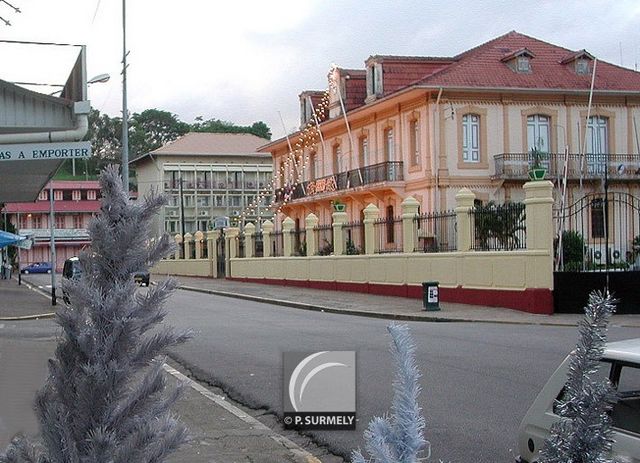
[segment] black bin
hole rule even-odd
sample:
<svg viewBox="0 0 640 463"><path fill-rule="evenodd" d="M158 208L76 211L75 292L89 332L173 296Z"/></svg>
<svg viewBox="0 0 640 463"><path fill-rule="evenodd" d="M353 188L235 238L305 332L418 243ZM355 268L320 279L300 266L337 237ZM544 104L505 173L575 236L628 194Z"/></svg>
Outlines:
<svg viewBox="0 0 640 463"><path fill-rule="evenodd" d="M439 300L439 282L422 282L423 292L423 307L425 311L440 311Z"/></svg>

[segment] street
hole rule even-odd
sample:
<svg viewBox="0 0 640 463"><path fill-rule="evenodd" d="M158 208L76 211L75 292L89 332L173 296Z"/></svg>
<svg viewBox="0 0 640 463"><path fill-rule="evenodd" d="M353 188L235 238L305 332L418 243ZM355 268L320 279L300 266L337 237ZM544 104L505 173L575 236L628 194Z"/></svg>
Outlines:
<svg viewBox="0 0 640 463"><path fill-rule="evenodd" d="M332 451L347 457L351 449L364 446L361 434L372 416L384 414L389 408L392 395L392 365L388 351L387 320L308 311L179 290L169 299L167 322L179 329L193 329L195 334L191 341L172 352L172 357L200 380L219 386L234 399L248 406L281 415L282 405L282 351L312 352L323 350L355 350L357 354L357 398L358 426L354 432L313 432L313 437ZM432 444L432 461L493 463L514 461L517 428L528 407L553 371L575 344L578 334L576 328L562 327L481 323L438 323L408 322L417 345L418 364L423 376L421 402L427 422L426 437ZM638 337L638 329L611 326L609 340ZM47 285L45 276L29 276L31 280Z"/></svg>

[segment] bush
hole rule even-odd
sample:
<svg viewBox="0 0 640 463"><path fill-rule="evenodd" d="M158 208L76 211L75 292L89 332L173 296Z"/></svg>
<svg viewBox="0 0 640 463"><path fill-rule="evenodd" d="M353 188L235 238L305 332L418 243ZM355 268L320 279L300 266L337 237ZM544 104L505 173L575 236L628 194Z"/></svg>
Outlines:
<svg viewBox="0 0 640 463"><path fill-rule="evenodd" d="M584 257L584 253L585 245L583 236L579 233L575 231L564 231L562 234L562 250L563 264L566 271L569 268L579 268L581 269Z"/></svg>

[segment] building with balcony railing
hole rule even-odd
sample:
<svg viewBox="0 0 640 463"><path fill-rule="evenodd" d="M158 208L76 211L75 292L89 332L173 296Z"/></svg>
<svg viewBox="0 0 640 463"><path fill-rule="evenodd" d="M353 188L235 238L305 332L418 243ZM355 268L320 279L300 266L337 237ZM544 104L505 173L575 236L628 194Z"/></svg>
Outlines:
<svg viewBox="0 0 640 463"><path fill-rule="evenodd" d="M555 196L559 202L561 178L567 177L567 204L580 195L603 190L605 178L609 188L640 197L640 73L598 60L585 50L572 51L514 31L451 57L370 56L361 70L334 68L329 75L328 103L322 105L319 92L307 91L300 93L301 120L304 129L289 136L295 152L291 152L286 138L273 141L260 149L273 155L276 177L276 200L283 217L287 215L302 225L305 217L312 211L324 223L331 223L332 201L345 202L349 220L361 220L364 207L371 202L387 217L396 217L403 199L412 195L420 204L422 213L453 209L457 190L465 186L474 192L477 203L523 201L522 185L528 178L533 152L539 152L549 180L557 185ZM589 107L591 78L595 69L595 84ZM322 136L309 137L310 127L316 127Z"/></svg>
<svg viewBox="0 0 640 463"><path fill-rule="evenodd" d="M168 196L168 200L155 224L157 233L168 232L172 234L183 233L193 233L197 230L210 230L216 218L228 218L239 225L249 222L256 223L272 218L270 206L273 193L272 182L272 160L270 156L258 152L258 147L267 141L251 134L217 133L188 133L175 141L131 161L131 165L135 167L139 194L144 195L152 189L160 190Z"/></svg>
<svg viewBox="0 0 640 463"><path fill-rule="evenodd" d="M56 247L56 267L59 271L67 258L75 256L85 247L90 244L90 238L88 230L90 220L100 209L100 199L101 195L99 181L53 181L54 227L54 235ZM27 236L34 240L31 249L20 251L21 266L36 262L50 261L50 250L51 234L49 185L47 184L34 203L7 203L3 210L20 235Z"/></svg>

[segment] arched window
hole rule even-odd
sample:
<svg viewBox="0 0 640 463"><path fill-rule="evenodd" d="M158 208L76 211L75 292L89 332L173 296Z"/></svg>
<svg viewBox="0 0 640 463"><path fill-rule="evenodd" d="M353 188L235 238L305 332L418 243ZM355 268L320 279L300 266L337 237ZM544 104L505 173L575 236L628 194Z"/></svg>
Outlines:
<svg viewBox="0 0 640 463"><path fill-rule="evenodd" d="M333 174L336 175L340 172L341 172L342 164L342 157L341 148L339 144L337 144L333 146Z"/></svg>
<svg viewBox="0 0 640 463"><path fill-rule="evenodd" d="M462 118L462 124L463 162L467 162L480 163L480 116L477 114L465 114Z"/></svg>
<svg viewBox="0 0 640 463"><path fill-rule="evenodd" d="M410 120L409 129L409 152L410 162L412 166L420 164L420 136L419 123L417 119Z"/></svg>
<svg viewBox="0 0 640 463"><path fill-rule="evenodd" d="M394 135L393 128L390 127L384 130L384 160L387 162L395 161L394 144Z"/></svg>
<svg viewBox="0 0 640 463"><path fill-rule="evenodd" d="M316 167L317 157L316 152L311 152L309 156L308 172L309 174L308 180L315 180L316 178L316 171L317 173Z"/></svg>

